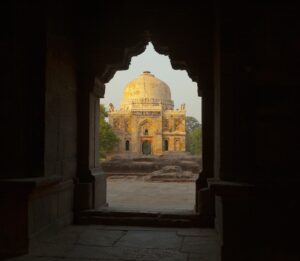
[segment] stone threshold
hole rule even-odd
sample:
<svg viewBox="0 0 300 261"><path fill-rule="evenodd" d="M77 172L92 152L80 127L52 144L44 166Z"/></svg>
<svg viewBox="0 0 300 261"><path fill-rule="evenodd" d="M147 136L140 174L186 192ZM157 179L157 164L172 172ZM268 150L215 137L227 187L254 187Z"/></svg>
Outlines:
<svg viewBox="0 0 300 261"><path fill-rule="evenodd" d="M195 212L186 210L181 211L175 210L177 211L141 211L126 209L128 210L120 209L112 209L107 207L107 208L98 209L94 210L86 210L79 213L75 216L75 223L81 225L110 225L125 226L168 227L210 227L207 217L202 216Z"/></svg>

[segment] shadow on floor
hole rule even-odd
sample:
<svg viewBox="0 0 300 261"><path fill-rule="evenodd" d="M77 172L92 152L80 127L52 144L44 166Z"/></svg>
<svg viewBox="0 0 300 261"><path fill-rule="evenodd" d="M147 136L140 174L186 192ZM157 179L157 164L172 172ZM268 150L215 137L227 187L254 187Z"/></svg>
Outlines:
<svg viewBox="0 0 300 261"><path fill-rule="evenodd" d="M67 261L96 260L100 261L117 260L123 261L127 260L168 261L218 261L219 255L215 231L212 229L188 228L163 228L141 227L100 226L89 225L91 226L69 226L58 232L45 233L31 242L30 251L28 255L16 258L8 259L12 261L59 261L63 260Z"/></svg>

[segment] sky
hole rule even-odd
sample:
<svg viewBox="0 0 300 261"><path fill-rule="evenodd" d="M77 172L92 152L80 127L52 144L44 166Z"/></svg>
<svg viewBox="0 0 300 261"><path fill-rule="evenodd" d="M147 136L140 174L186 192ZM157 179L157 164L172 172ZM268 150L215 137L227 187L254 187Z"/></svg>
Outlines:
<svg viewBox="0 0 300 261"><path fill-rule="evenodd" d="M165 55L160 55L154 50L153 46L150 42L146 48L145 52L137 56L132 57L129 69L125 71L117 71L111 81L106 84L106 89L104 98L100 99L100 103L105 105L108 109L108 104L111 103L114 105L115 109L119 109L124 88L130 81L136 78L145 71L150 71L157 78L165 82L170 87L172 100L174 101L175 108L179 108L180 104L185 103L186 111L186 116L194 116L201 124L201 97L198 97L197 90L197 83L192 81L185 70L174 70L171 65L169 57Z"/></svg>

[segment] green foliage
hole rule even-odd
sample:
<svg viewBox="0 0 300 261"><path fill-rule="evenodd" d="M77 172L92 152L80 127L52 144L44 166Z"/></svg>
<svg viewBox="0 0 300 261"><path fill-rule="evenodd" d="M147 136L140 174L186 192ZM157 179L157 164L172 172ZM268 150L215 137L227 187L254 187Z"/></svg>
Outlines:
<svg viewBox="0 0 300 261"><path fill-rule="evenodd" d="M199 123L197 119L191 116L187 116L186 119L186 132L190 132L195 129L197 128L201 128L201 124Z"/></svg>
<svg viewBox="0 0 300 261"><path fill-rule="evenodd" d="M190 140L188 150L189 151L194 155L200 155L202 151L202 132L201 128L197 128L188 133L189 139Z"/></svg>
<svg viewBox="0 0 300 261"><path fill-rule="evenodd" d="M202 152L202 130L201 125L198 121L198 120L193 117L188 116L187 118L186 116L186 150L190 152L194 155L200 155Z"/></svg>
<svg viewBox="0 0 300 261"><path fill-rule="evenodd" d="M102 104L100 104L100 120L102 119L106 119L104 118L108 117L108 113L104 105Z"/></svg>
<svg viewBox="0 0 300 261"><path fill-rule="evenodd" d="M107 153L111 152L115 146L119 142L119 138L116 136L111 127L106 121L105 119L108 115L108 114L105 107L101 103L100 107L99 124L99 144L100 158L105 158Z"/></svg>

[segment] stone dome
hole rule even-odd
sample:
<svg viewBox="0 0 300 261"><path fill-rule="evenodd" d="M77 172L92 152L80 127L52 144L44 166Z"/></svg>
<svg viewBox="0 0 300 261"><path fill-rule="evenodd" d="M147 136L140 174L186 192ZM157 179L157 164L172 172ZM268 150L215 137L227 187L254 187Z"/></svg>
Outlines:
<svg viewBox="0 0 300 261"><path fill-rule="evenodd" d="M121 105L121 108L126 109L132 109L132 104L155 103L160 103L167 106L165 109L173 109L173 102L171 99L171 92L169 86L164 82L157 78L152 74L148 71L145 71L139 76L135 79L129 82L125 87L123 93L123 97Z"/></svg>

